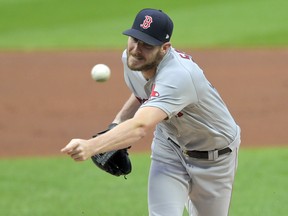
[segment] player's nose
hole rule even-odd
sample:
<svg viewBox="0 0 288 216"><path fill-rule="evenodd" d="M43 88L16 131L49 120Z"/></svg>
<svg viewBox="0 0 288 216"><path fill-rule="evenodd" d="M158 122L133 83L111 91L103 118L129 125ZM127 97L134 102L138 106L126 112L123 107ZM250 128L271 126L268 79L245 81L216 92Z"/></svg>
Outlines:
<svg viewBox="0 0 288 216"><path fill-rule="evenodd" d="M141 49L141 45L138 40L137 42L133 44L133 51L137 56L137 54L141 54L142 50Z"/></svg>

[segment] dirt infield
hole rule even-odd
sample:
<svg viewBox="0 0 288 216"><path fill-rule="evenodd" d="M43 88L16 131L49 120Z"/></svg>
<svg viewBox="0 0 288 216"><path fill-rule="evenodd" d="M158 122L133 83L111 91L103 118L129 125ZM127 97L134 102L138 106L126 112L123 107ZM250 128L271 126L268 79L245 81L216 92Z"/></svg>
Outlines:
<svg viewBox="0 0 288 216"><path fill-rule="evenodd" d="M129 92L123 81L121 58L121 51L111 52L90 51L66 52L0 52L0 96L1 100L0 111L0 127L1 147L0 156L35 155L57 155L62 147L73 138L88 138L96 132L105 128L113 119L115 114L129 95ZM265 145L288 145L288 134L286 130L288 119L288 49L277 49L267 50L186 50L202 68L209 79L221 94L242 130L242 147ZM98 84L90 78L90 70L95 63L105 63L111 66L112 76L109 82ZM133 151L149 150L152 136L148 136L132 148Z"/></svg>

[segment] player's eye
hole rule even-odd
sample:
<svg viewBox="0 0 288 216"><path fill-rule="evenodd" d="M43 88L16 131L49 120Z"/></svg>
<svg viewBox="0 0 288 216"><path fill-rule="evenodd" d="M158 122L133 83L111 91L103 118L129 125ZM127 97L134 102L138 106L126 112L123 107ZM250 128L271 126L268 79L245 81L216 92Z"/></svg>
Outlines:
<svg viewBox="0 0 288 216"><path fill-rule="evenodd" d="M147 50L151 50L155 47L154 46L146 43L136 38L130 36L134 44L135 43L139 43L137 44L141 46L141 47L146 49Z"/></svg>
<svg viewBox="0 0 288 216"><path fill-rule="evenodd" d="M131 37L133 41L133 42L137 43L139 40L133 37Z"/></svg>
<svg viewBox="0 0 288 216"><path fill-rule="evenodd" d="M149 50L150 50L154 48L155 47L149 44L143 43L143 47L144 47Z"/></svg>

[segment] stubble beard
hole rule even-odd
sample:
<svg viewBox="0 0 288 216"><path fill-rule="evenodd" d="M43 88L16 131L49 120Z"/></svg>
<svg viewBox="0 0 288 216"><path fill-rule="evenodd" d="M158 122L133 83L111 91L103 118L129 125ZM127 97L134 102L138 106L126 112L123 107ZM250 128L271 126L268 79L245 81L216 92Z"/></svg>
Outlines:
<svg viewBox="0 0 288 216"><path fill-rule="evenodd" d="M154 59L149 62L147 62L143 64L137 66L132 64L130 64L129 59L135 57L135 55L133 55L127 51L127 62L128 68L134 71L143 71L141 72L150 71L148 70L156 69L159 64L163 58L163 56L160 51L158 52L157 53ZM137 56L136 57L137 59Z"/></svg>

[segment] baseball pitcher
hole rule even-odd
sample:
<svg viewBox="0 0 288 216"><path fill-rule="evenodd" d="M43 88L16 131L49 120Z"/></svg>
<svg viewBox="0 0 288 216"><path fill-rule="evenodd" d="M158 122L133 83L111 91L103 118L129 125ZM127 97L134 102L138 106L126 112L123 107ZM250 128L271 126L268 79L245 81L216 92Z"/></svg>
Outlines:
<svg viewBox="0 0 288 216"><path fill-rule="evenodd" d="M240 144L240 130L218 92L207 79L199 66L193 61L192 57L172 47L170 40L173 32L173 23L169 16L160 10L152 9L143 9L136 16L131 28L122 33L128 36L127 47L122 55L125 82L130 89L132 94L113 121L117 126L103 134L91 139L73 139L62 151L77 161L85 160L96 154L102 154L112 151L129 148L146 135L150 128L155 128L152 146L151 164L149 176L148 194L149 216L182 216L185 206L191 216L228 216L235 173L237 168L238 152Z"/></svg>

